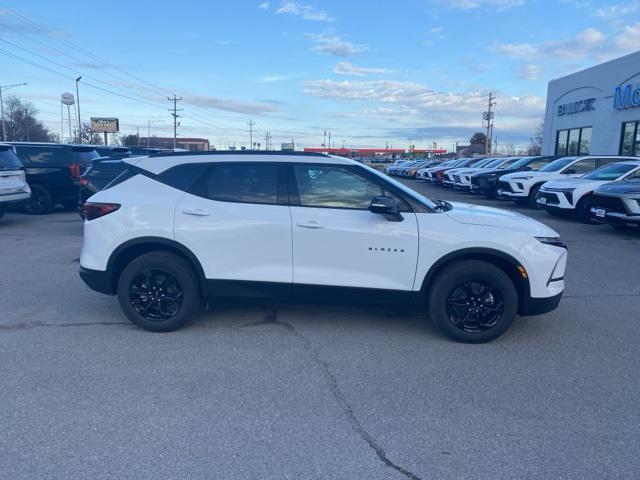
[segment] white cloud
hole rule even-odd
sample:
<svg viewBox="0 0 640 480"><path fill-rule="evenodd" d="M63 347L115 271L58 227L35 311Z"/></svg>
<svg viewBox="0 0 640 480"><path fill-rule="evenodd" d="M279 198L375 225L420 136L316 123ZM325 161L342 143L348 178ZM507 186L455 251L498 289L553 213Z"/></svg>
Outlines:
<svg viewBox="0 0 640 480"><path fill-rule="evenodd" d="M529 80L538 80L541 72L541 68L540 65L534 64L528 64L523 67L518 74L518 78Z"/></svg>
<svg viewBox="0 0 640 480"><path fill-rule="evenodd" d="M631 53L640 49L640 22L623 27L620 34L616 36L615 41L616 46L622 51L619 53Z"/></svg>
<svg viewBox="0 0 640 480"><path fill-rule="evenodd" d="M385 74L394 73L390 69L378 67L366 67L358 66L346 61L343 61L336 64L333 68L334 73L345 75L362 76L373 74Z"/></svg>
<svg viewBox="0 0 640 480"><path fill-rule="evenodd" d="M284 1L276 11L277 14L288 14L301 17L306 20L321 21L332 21L335 19L325 12L311 5L299 3L294 1Z"/></svg>
<svg viewBox="0 0 640 480"><path fill-rule="evenodd" d="M261 77L258 81L261 83L272 83L277 82L286 81L302 77L306 75L305 73L296 73L292 74L279 74L265 75Z"/></svg>
<svg viewBox="0 0 640 480"><path fill-rule="evenodd" d="M193 94L183 95L186 100L199 106L229 111L231 112L247 114L261 114L275 111L276 107L272 104L261 102L251 102L239 101L223 98L205 95Z"/></svg>
<svg viewBox="0 0 640 480"><path fill-rule="evenodd" d="M564 60L576 61L597 53L600 50L606 47L607 38L603 33L596 29L591 27L583 30L574 37L558 41L547 41L536 44L526 43L520 43L497 45L491 49L496 52L511 58L523 60L530 60L543 57Z"/></svg>
<svg viewBox="0 0 640 480"><path fill-rule="evenodd" d="M268 10L270 5L271 4L267 1L263 2L258 5L258 8L265 10Z"/></svg>
<svg viewBox="0 0 640 480"><path fill-rule="evenodd" d="M486 9L495 10L500 12L508 10L515 7L524 5L526 0L440 0L440 2L452 8L462 10L473 10Z"/></svg>
<svg viewBox="0 0 640 480"><path fill-rule="evenodd" d="M487 93L479 91L455 92L442 92L433 90L420 83L388 80L360 81L348 81L317 80L304 82L304 91L315 97L343 101L370 101L382 103L386 109L390 105L419 112L423 116L428 113L428 118L435 119L467 118L477 122L477 118L486 106ZM499 110L502 117L537 118L543 115L545 107L545 98L532 95L525 95L520 97L499 95Z"/></svg>
<svg viewBox="0 0 640 480"><path fill-rule="evenodd" d="M311 48L312 51L344 57L352 55L366 50L366 46L362 45L357 45L343 39L339 35L325 34L307 34L308 38L312 39L316 43Z"/></svg>
<svg viewBox="0 0 640 480"><path fill-rule="evenodd" d="M629 15L638 12L640 9L640 3L636 2L630 2L622 4L617 4L609 5L596 9L594 15L608 21L613 21L617 22L622 20Z"/></svg>

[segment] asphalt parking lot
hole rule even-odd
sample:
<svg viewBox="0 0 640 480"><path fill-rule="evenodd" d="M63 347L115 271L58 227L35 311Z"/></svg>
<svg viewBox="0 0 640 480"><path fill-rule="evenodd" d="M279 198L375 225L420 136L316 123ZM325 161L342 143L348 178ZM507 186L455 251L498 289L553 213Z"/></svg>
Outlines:
<svg viewBox="0 0 640 480"><path fill-rule="evenodd" d="M154 334L132 327L121 314L116 299L89 291L77 274L83 227L75 212L60 212L42 217L8 214L0 224L0 406L0 477L13 479L60 478L213 479L476 479L551 478L574 479L635 478L640 470L640 374L640 294L640 235L615 231L606 225L591 226L498 202L412 182L406 183L432 197L512 208L544 221L560 233L570 248L566 293L558 310L542 317L519 318L504 336L488 345L453 344L425 322L420 312L399 309L308 305L231 305L204 312L194 324L171 334Z"/></svg>

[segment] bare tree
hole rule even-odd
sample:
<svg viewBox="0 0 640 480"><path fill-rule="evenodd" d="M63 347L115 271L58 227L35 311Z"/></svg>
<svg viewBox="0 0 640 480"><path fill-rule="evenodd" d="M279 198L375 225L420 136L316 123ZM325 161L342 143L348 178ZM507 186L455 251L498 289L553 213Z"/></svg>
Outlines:
<svg viewBox="0 0 640 480"><path fill-rule="evenodd" d="M53 136L49 131L36 117L38 111L31 102L23 100L15 96L10 96L5 101L4 109L5 117L5 128L7 141L27 141L44 142L51 141Z"/></svg>
<svg viewBox="0 0 640 480"><path fill-rule="evenodd" d="M544 129L544 122L541 122L535 132L534 137L530 138L530 143L527 149L526 153L529 155L540 155L541 153L542 141Z"/></svg>

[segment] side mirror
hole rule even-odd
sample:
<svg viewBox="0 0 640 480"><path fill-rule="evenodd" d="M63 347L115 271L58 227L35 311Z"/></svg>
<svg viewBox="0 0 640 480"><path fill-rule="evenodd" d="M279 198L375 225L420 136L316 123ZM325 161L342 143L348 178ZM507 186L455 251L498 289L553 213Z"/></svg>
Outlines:
<svg viewBox="0 0 640 480"><path fill-rule="evenodd" d="M394 198L383 196L375 196L370 203L369 209L372 213L384 215L390 221L402 221L403 218L400 212L400 202Z"/></svg>

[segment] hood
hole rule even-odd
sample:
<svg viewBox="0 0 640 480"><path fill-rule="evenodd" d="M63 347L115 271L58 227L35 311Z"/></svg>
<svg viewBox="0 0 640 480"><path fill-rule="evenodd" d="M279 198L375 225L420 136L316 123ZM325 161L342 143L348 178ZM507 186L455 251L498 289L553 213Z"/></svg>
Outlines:
<svg viewBox="0 0 640 480"><path fill-rule="evenodd" d="M518 172L514 172L503 175L506 178L512 179L516 177L520 177L543 178L555 175L558 173L554 172L524 171L520 171Z"/></svg>
<svg viewBox="0 0 640 480"><path fill-rule="evenodd" d="M606 183L598 187L593 193L618 194L640 194L640 180L628 180L626 181L619 181Z"/></svg>
<svg viewBox="0 0 640 480"><path fill-rule="evenodd" d="M518 213L491 207L453 202L450 202L453 208L445 213L453 220L461 224L488 226L507 229L512 231L516 231L533 236L542 236L551 237L560 236L557 232L543 224L529 217Z"/></svg>
<svg viewBox="0 0 640 480"><path fill-rule="evenodd" d="M551 180L547 182L543 185L543 188L560 189L573 188L577 188L583 185L590 183L598 184L603 181L592 180L580 178L563 178L561 179Z"/></svg>

